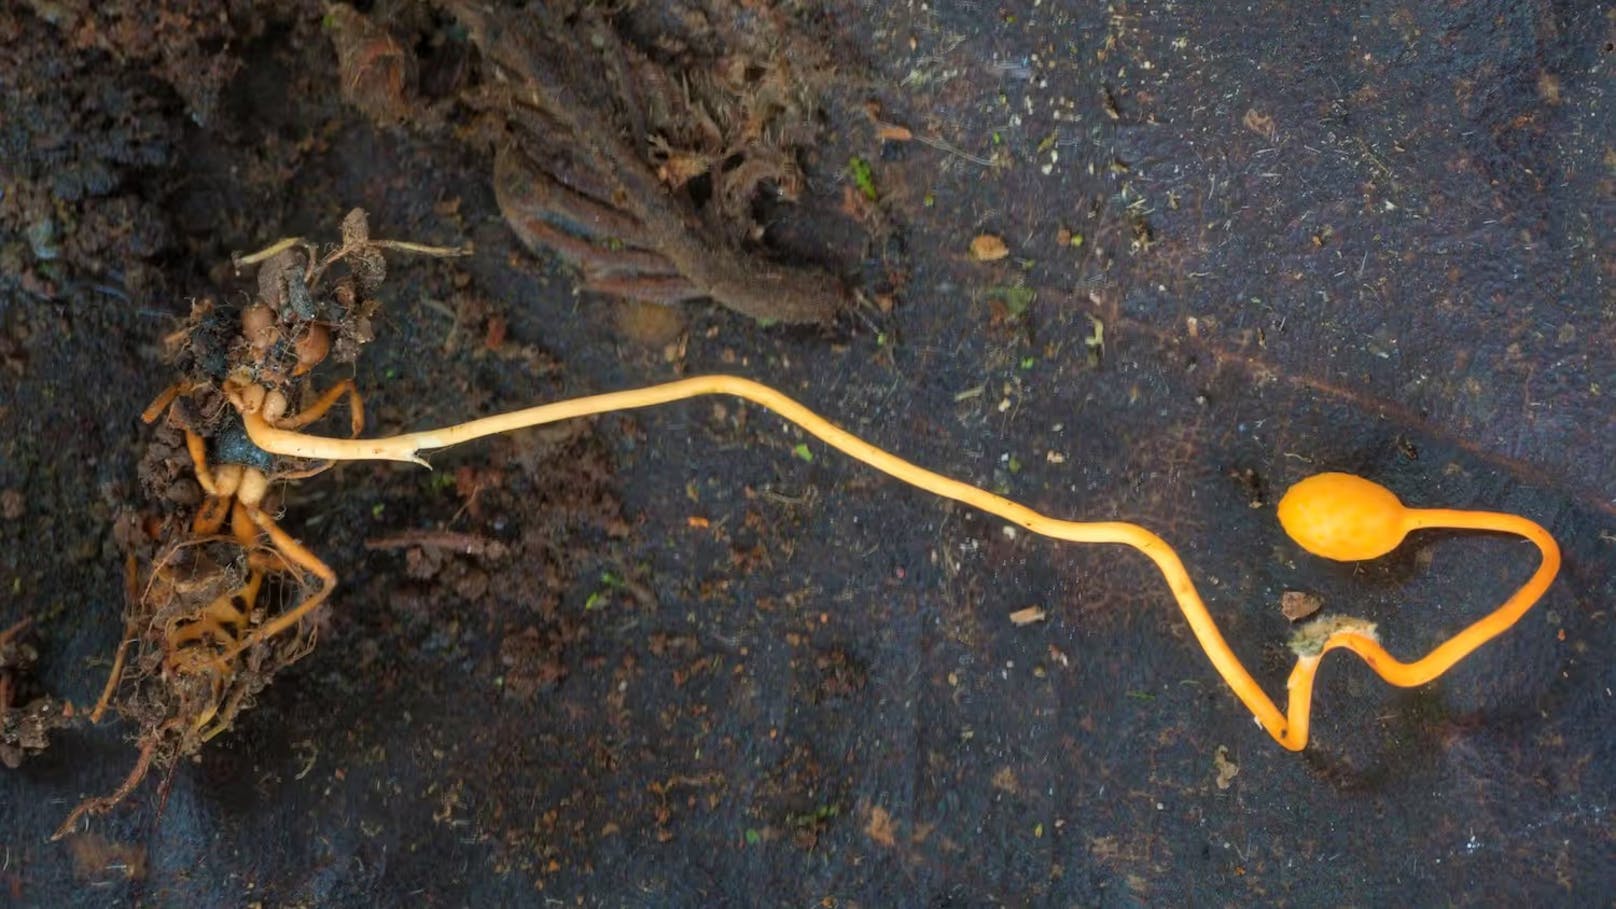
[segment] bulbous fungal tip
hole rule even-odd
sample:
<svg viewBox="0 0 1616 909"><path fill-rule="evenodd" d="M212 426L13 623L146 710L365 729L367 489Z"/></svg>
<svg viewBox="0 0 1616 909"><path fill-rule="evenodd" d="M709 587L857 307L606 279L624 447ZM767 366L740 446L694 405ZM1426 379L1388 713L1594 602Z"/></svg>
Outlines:
<svg viewBox="0 0 1616 909"><path fill-rule="evenodd" d="M331 346L330 330L325 326L319 323L308 324L306 331L294 341L294 348L297 358L297 363L293 372L294 376L301 376L306 374L314 367L320 364L328 356Z"/></svg>
<svg viewBox="0 0 1616 909"><path fill-rule="evenodd" d="M1349 474L1330 472L1307 477L1289 489L1280 501L1277 510L1282 527L1295 542L1310 553L1337 561L1359 561L1377 558L1394 550L1408 533L1408 510L1390 490L1369 480Z"/></svg>
<svg viewBox="0 0 1616 909"><path fill-rule="evenodd" d="M273 309L263 303L255 303L245 308L241 315L242 333L252 349L260 354L269 349L280 339L281 333L276 323L277 317Z"/></svg>

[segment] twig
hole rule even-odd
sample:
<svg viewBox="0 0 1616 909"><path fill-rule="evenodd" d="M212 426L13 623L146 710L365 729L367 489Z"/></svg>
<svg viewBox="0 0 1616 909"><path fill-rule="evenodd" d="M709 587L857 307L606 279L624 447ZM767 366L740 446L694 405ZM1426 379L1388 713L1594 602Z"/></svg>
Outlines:
<svg viewBox="0 0 1616 909"><path fill-rule="evenodd" d="M919 133L913 135L915 140L933 148L955 156L974 164L988 168L998 167L993 161L969 153L939 138L930 137Z"/></svg>
<svg viewBox="0 0 1616 909"><path fill-rule="evenodd" d="M419 547L429 549L447 549L466 555L500 558L509 550L506 544L477 535L459 532L447 531L419 530L405 532L382 538L365 541L365 548L372 551Z"/></svg>

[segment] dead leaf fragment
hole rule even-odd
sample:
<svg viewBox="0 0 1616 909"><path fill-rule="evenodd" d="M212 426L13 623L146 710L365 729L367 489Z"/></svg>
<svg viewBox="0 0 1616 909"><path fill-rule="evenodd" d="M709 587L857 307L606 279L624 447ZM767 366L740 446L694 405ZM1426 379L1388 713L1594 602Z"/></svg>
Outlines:
<svg viewBox="0 0 1616 909"><path fill-rule="evenodd" d="M1281 602L1281 612L1288 619L1294 622L1308 617L1318 612L1323 604L1321 598L1313 594L1294 590L1287 590L1282 593Z"/></svg>
<svg viewBox="0 0 1616 909"><path fill-rule="evenodd" d="M341 80L340 91L343 99L383 126L408 120L414 106L415 84L418 65L412 51L392 36L387 29L347 4L335 4L326 13L326 26L336 52Z"/></svg>
<svg viewBox="0 0 1616 909"><path fill-rule="evenodd" d="M1223 790L1230 788L1232 781L1238 774L1240 770L1239 765L1228 758L1228 747L1219 745L1214 754L1214 764L1216 771L1216 777L1215 782L1218 789Z"/></svg>
<svg viewBox="0 0 1616 909"><path fill-rule="evenodd" d="M1007 245L1000 237L990 234L982 234L975 237L970 243L970 254L973 259L980 262L996 261L1006 258L1009 253Z"/></svg>
<svg viewBox="0 0 1616 909"><path fill-rule="evenodd" d="M1277 136L1277 128L1273 116L1262 113L1254 109L1248 109L1242 120L1244 127L1272 142Z"/></svg>
<svg viewBox="0 0 1616 909"><path fill-rule="evenodd" d="M141 845L116 842L92 831L69 838L68 845L77 878L82 881L107 881L119 878L132 881L143 880L146 875L146 848Z"/></svg>
<svg viewBox="0 0 1616 909"><path fill-rule="evenodd" d="M1005 766L994 774L991 781L993 787L1009 794L1014 795L1019 794L1020 788L1020 783L1012 768Z"/></svg>
<svg viewBox="0 0 1616 909"><path fill-rule="evenodd" d="M867 115L876 128L877 138L882 141L907 142L913 139L912 131L907 127L888 122L883 119L881 105L877 101L872 100L866 102L864 108Z"/></svg>
<svg viewBox="0 0 1616 909"><path fill-rule="evenodd" d="M1018 627L1040 622L1046 620L1047 614L1041 607L1034 605L1011 613L1009 618Z"/></svg>
<svg viewBox="0 0 1616 909"><path fill-rule="evenodd" d="M881 806L873 806L870 811L870 819L865 829L866 834L877 843L888 848L896 847L895 832L896 826L888 811Z"/></svg>

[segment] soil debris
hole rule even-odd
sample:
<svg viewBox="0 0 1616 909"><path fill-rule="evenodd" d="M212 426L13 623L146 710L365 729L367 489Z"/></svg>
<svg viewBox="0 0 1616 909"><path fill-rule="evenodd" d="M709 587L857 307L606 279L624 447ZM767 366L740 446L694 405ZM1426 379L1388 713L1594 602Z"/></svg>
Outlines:
<svg viewBox="0 0 1616 909"><path fill-rule="evenodd" d="M112 66L100 52L65 53L62 45L98 47L106 32L88 26L100 20L96 14L62 11L63 19L84 24L70 31L65 23L56 27L20 11L0 13L0 65L7 74L6 90L0 93L0 160L4 161L5 187L0 196L0 290L23 297L58 299L85 279L115 294L139 295L163 282L155 259L173 244L161 206L137 191L135 175L172 161L182 134L180 123L164 111L165 88L137 67ZM0 363L20 372L22 348L10 351L23 327L20 316L0 326Z"/></svg>
<svg viewBox="0 0 1616 909"><path fill-rule="evenodd" d="M83 815L107 811L131 794L152 768L170 766L228 728L278 672L312 651L317 633L317 612L336 584L336 573L275 523L271 484L313 476L329 466L275 457L250 444L241 417L250 410L283 426L309 426L346 399L353 434L362 430L363 410L351 380L342 380L315 396L309 375L328 360L350 364L372 335L371 318L379 305L374 296L386 274L385 249L445 256L459 251L370 238L366 214L356 208L341 221L341 242L325 246L291 237L235 261L238 268L257 265L256 294L239 306L220 306L207 297L197 300L184 324L164 339L164 348L183 374L142 413L147 424L164 419L139 468L142 485L157 507L153 513L125 515L115 536L128 558L125 631L102 695L89 717L95 723L110 707L138 728L139 757L124 782L109 796L87 799L74 809L55 834L64 837Z"/></svg>
<svg viewBox="0 0 1616 909"><path fill-rule="evenodd" d="M814 666L818 675L808 693L808 702L819 704L850 700L865 688L868 682L868 669L864 662L840 647L832 647L818 651L814 656Z"/></svg>
<svg viewBox="0 0 1616 909"><path fill-rule="evenodd" d="M163 81L183 99L189 115L197 124L211 124L228 84L244 65L233 46L257 37L289 4L222 4L207 0L165 0L161 3L99 3L28 0L37 16L55 27L61 42L74 51L103 52L120 63Z"/></svg>
<svg viewBox="0 0 1616 909"><path fill-rule="evenodd" d="M560 657L569 637L556 627L552 627L545 632L536 627L530 626L518 632L506 635L500 644L499 659L503 669L503 690L518 701L529 701L540 692L550 690L561 682L567 675L567 667Z"/></svg>
<svg viewBox="0 0 1616 909"><path fill-rule="evenodd" d="M0 763L11 769L18 768L27 756L43 751L49 744L49 734L54 730L72 725L76 719L71 706L32 690L31 674L38 659L37 649L22 639L32 621L25 618L0 631Z"/></svg>

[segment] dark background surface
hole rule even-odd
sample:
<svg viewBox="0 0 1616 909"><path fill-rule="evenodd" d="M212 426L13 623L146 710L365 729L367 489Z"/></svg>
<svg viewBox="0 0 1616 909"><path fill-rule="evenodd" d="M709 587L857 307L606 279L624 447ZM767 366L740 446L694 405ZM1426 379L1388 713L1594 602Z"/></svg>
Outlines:
<svg viewBox="0 0 1616 909"><path fill-rule="evenodd" d="M772 383L873 442L1061 517L1138 520L1177 545L1235 649L1276 697L1289 667L1281 591L1316 592L1331 610L1375 619L1394 654L1418 654L1497 603L1532 570L1533 550L1511 539L1430 533L1379 563L1341 567L1303 556L1278 531L1271 505L1292 481L1326 468L1374 476L1412 503L1520 511L1550 528L1567 553L1561 579L1519 626L1425 689L1394 691L1349 658L1326 661L1309 752L1288 754L1254 726L1196 648L1158 576L1134 553L1006 535L1000 523L886 481L816 445L805 462L796 431L752 407L705 400L472 446L435 457L435 471L353 464L286 491L283 521L342 577L320 645L157 795L163 774L67 844L45 839L79 797L111 791L134 759L118 724L60 734L46 753L0 776L0 900L20 905L489 905L500 904L709 905L742 898L794 905L1474 904L1604 904L1615 881L1612 564L1616 557L1616 127L1616 19L1599 3L1293 4L814 4L785 11L840 58L803 209L835 212L854 155L870 160L883 228L837 232L805 217L796 239L861 273L904 274L895 311L826 330L765 327L702 303L669 346L615 302L574 294L569 273L517 244L493 206L487 154L442 125L377 127L344 105L319 6L170 3L156 12L33 2L1 12L0 490L11 495L0 548L1 622L36 617L41 686L80 705L95 700L121 626L121 559L110 535L115 514L141 505L133 468L150 433L136 415L171 380L156 346L197 295L242 293L228 256L289 234L329 236L348 207L367 207L378 235L478 246L468 261L399 264L358 374L377 431L423 427L513 406L705 372L735 372ZM444 16L406 3L373 12L419 42L425 93L449 91L476 56ZM421 529L503 541L499 558L365 545ZM857 103L869 96L919 139L882 144ZM1010 257L980 264L965 251L979 232L1004 237ZM1007 614L1036 604L1049 621L1017 628ZM507 345L489 349L490 317L505 320Z"/></svg>

